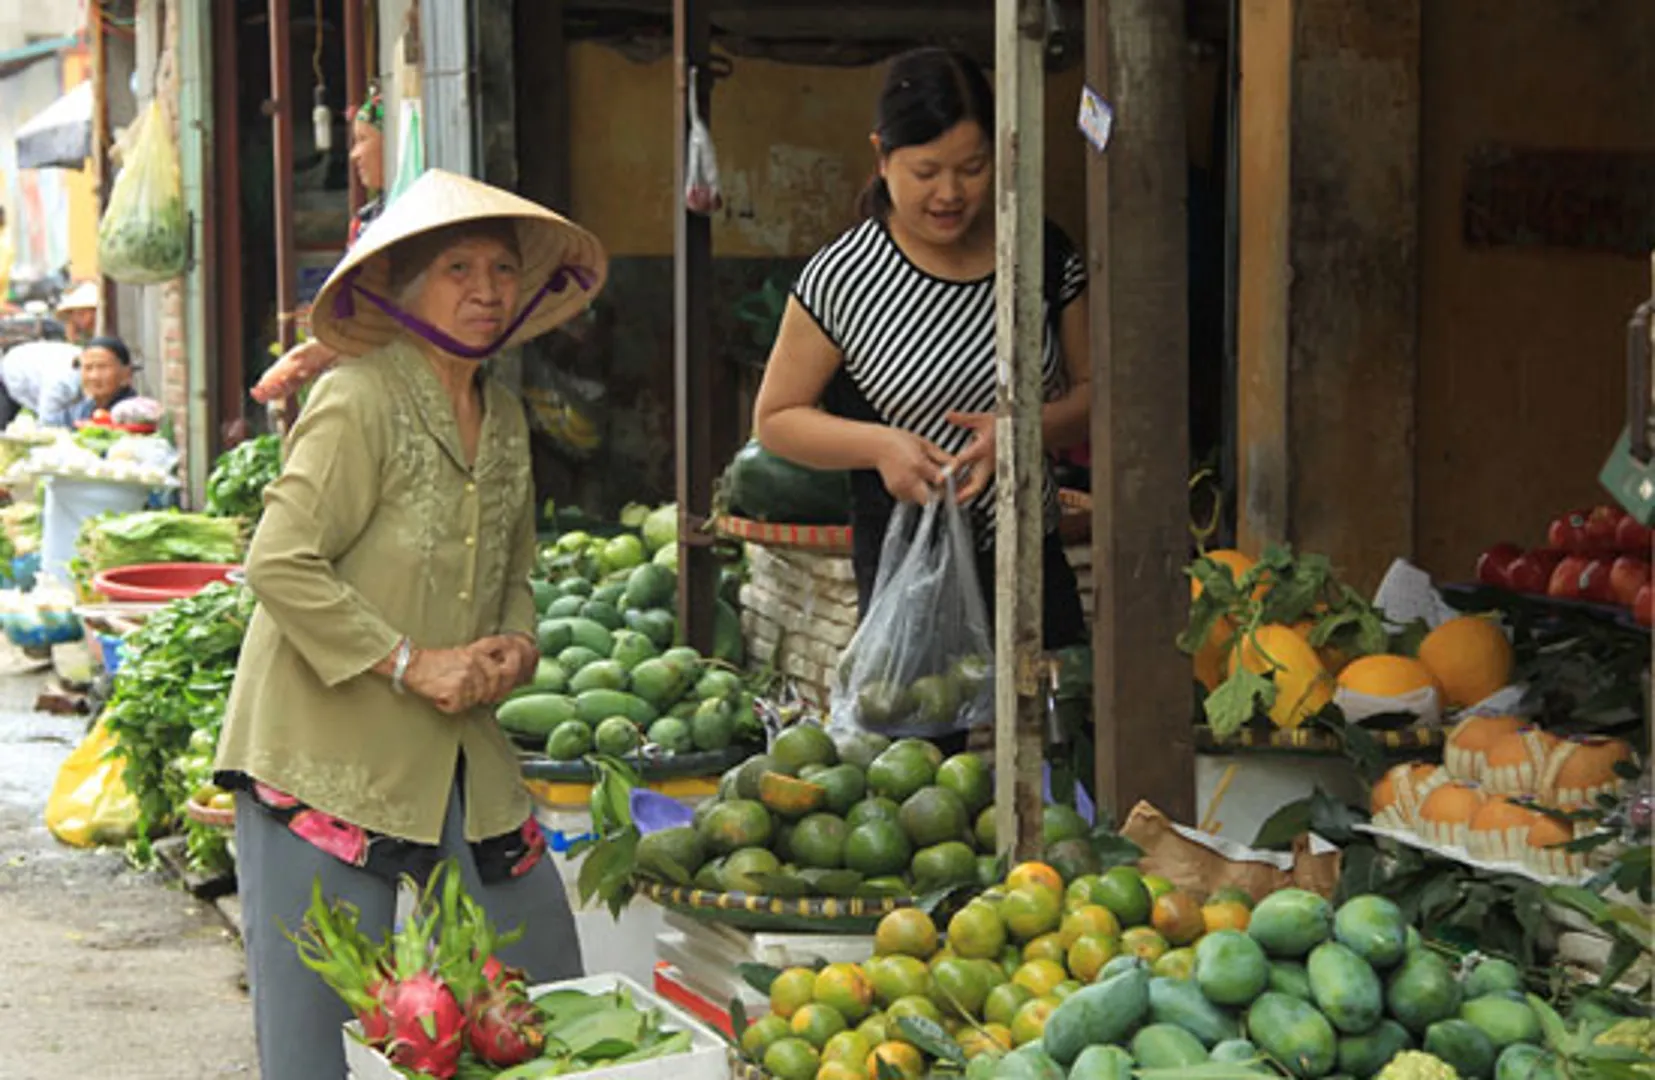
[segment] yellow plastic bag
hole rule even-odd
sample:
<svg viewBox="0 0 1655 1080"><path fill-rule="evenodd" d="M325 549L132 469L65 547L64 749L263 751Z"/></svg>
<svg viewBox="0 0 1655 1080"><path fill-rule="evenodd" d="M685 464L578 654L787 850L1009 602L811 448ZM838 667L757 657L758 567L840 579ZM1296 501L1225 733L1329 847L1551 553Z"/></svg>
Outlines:
<svg viewBox="0 0 1655 1080"><path fill-rule="evenodd" d="M45 817L48 828L59 840L76 847L122 844L133 836L138 816L138 803L123 781L124 760L111 754L114 742L101 719L62 764L47 802Z"/></svg>
<svg viewBox="0 0 1655 1080"><path fill-rule="evenodd" d="M187 266L188 235L179 160L159 99L154 99L145 114L129 156L115 180L98 231L99 270L106 276L127 284L152 284L178 277Z"/></svg>

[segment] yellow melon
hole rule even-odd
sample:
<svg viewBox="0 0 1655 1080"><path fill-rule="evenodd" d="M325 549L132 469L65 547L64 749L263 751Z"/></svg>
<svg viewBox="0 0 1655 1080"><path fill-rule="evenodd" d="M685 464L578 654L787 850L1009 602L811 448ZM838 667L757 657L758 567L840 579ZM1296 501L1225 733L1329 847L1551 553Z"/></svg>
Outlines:
<svg viewBox="0 0 1655 1080"><path fill-rule="evenodd" d="M1303 638L1289 626L1264 625L1245 637L1234 650L1230 664L1231 672L1240 667L1257 674L1271 676L1277 689L1276 698L1269 711L1270 720L1282 730L1293 730L1332 701L1333 682L1314 651Z"/></svg>

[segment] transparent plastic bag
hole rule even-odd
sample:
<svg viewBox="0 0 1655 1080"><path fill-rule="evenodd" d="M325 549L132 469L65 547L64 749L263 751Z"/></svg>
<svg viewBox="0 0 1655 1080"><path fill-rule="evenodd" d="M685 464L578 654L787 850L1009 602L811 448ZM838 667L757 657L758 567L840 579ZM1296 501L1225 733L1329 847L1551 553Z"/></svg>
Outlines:
<svg viewBox="0 0 1655 1080"><path fill-rule="evenodd" d="M722 206L722 196L715 151L710 131L699 112L697 82L700 71L691 69L691 91L689 96L690 126L687 157L685 202L689 211L704 215L716 213Z"/></svg>
<svg viewBox="0 0 1655 1080"><path fill-rule="evenodd" d="M178 155L158 99L147 108L129 157L115 180L98 232L99 271L115 280L130 284L153 284L178 277L187 267L188 231Z"/></svg>
<svg viewBox="0 0 1655 1080"><path fill-rule="evenodd" d="M991 719L993 706L991 634L987 611L980 589L970 526L956 499L952 475L941 493L922 508L908 503L898 504L883 544L879 571L868 610L831 676L829 725L837 730L865 729L888 735L932 736L976 726Z"/></svg>

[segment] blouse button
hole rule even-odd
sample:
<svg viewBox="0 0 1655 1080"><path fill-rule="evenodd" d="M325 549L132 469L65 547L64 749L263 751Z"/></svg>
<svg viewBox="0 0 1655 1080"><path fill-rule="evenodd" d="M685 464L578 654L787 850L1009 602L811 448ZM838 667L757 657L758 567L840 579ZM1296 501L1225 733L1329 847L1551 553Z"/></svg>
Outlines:
<svg viewBox="0 0 1655 1080"><path fill-rule="evenodd" d="M465 490L467 494L473 494L476 490L476 486L474 482L467 482L465 486Z"/></svg>
<svg viewBox="0 0 1655 1080"><path fill-rule="evenodd" d="M458 593L458 599L461 601L469 601L470 595L468 591L463 590Z"/></svg>
<svg viewBox="0 0 1655 1080"><path fill-rule="evenodd" d="M465 539L465 543L467 547L473 547L475 544L475 537L468 535Z"/></svg>

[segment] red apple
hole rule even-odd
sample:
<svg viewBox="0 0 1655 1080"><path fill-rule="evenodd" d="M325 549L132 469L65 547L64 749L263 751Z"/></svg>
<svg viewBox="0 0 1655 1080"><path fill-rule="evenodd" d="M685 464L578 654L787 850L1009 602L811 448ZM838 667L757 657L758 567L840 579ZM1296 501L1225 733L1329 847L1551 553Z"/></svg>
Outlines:
<svg viewBox="0 0 1655 1080"><path fill-rule="evenodd" d="M1632 607L1640 590L1652 580L1649 559L1634 555L1622 555L1614 560L1610 570L1610 586L1614 602L1626 607Z"/></svg>
<svg viewBox="0 0 1655 1080"><path fill-rule="evenodd" d="M1545 593L1553 598L1577 600L1583 598L1583 577L1591 561L1582 555L1572 554L1563 558L1554 568Z"/></svg>
<svg viewBox="0 0 1655 1080"><path fill-rule="evenodd" d="M1633 612L1636 619L1641 625L1650 626L1655 623L1655 588L1650 584L1645 584L1639 591L1633 603Z"/></svg>
<svg viewBox="0 0 1655 1080"><path fill-rule="evenodd" d="M1587 516L1583 528L1586 545L1593 551L1608 551L1614 549L1619 521L1627 516L1624 510L1612 505L1600 505L1593 508Z"/></svg>
<svg viewBox="0 0 1655 1080"><path fill-rule="evenodd" d="M1615 547L1618 551L1647 558L1651 555L1652 531L1629 514L1621 518L1616 527Z"/></svg>
<svg viewBox="0 0 1655 1080"><path fill-rule="evenodd" d="M1609 558L1590 558L1580 577L1580 598L1594 603L1615 604L1616 600L1611 579L1613 560Z"/></svg>
<svg viewBox="0 0 1655 1080"><path fill-rule="evenodd" d="M1586 546L1585 527L1587 511L1576 511L1569 512L1554 519L1549 523L1547 531L1547 546L1570 553L1578 553L1584 551Z"/></svg>
<svg viewBox="0 0 1655 1080"><path fill-rule="evenodd" d="M1507 542L1501 542L1485 550L1478 558L1476 564L1476 579L1482 584L1503 588L1509 587L1507 571L1511 563L1521 556L1522 550L1514 544Z"/></svg>

